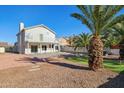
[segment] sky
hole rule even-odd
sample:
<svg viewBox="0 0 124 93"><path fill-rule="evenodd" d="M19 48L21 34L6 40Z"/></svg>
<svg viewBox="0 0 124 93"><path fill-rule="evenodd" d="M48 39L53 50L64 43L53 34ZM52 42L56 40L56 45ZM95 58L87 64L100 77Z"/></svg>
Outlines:
<svg viewBox="0 0 124 93"><path fill-rule="evenodd" d="M80 10L75 6L69 6L71 5L65 6L60 6L62 5L54 6L55 5L47 6L43 5L39 6L14 6L10 5L12 6L0 6L0 41L5 42L11 43L12 44L16 42L17 40L16 34L19 32L19 23L22 22L25 24L25 27L28 27L36 25L43 24L53 30L56 34L57 38L68 36L75 34L77 35L78 34L83 33L81 32L89 33L90 31L86 26L81 24L81 22L70 16L72 13L79 12L80 14ZM124 13L124 11L119 12L122 13Z"/></svg>

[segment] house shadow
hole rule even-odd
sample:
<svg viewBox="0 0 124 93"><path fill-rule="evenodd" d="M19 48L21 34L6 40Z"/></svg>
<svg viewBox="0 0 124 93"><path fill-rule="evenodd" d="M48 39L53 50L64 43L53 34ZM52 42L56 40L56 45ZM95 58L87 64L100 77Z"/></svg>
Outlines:
<svg viewBox="0 0 124 93"><path fill-rule="evenodd" d="M73 69L87 70L91 70L87 67L81 66L72 64L70 63L71 64L63 62L58 62L54 61L49 58L41 58L35 57L31 58L29 57L25 57L19 60L15 60L18 61L22 61L26 63L30 63L34 64L41 63L47 63L53 65L62 66L60 67L65 67Z"/></svg>
<svg viewBox="0 0 124 93"><path fill-rule="evenodd" d="M109 81L97 87L102 88L124 88L124 71L123 71L119 73L119 75L113 78L108 78Z"/></svg>

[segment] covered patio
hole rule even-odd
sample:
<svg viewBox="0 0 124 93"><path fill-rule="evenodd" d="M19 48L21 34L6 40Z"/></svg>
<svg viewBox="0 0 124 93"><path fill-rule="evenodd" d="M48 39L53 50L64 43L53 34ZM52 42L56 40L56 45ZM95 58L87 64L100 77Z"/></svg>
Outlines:
<svg viewBox="0 0 124 93"><path fill-rule="evenodd" d="M25 54L29 54L40 53L38 54L43 53L55 52L59 52L60 51L60 47L58 43L48 42L26 42L25 47Z"/></svg>

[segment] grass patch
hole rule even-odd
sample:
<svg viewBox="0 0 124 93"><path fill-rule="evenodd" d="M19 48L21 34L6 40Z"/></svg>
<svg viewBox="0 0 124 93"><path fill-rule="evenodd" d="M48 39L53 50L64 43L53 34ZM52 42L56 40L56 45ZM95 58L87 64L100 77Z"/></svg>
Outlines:
<svg viewBox="0 0 124 93"><path fill-rule="evenodd" d="M123 61L121 65L119 62L120 61L108 60L104 60L104 67L111 70L112 71L120 73L120 72L124 71L124 63ZM73 62L77 62L83 64L87 64L88 66L88 57L69 57L65 59Z"/></svg>
<svg viewBox="0 0 124 93"><path fill-rule="evenodd" d="M84 64L88 64L87 61L88 61L87 57L70 57L66 58L66 59L73 62L78 62Z"/></svg>

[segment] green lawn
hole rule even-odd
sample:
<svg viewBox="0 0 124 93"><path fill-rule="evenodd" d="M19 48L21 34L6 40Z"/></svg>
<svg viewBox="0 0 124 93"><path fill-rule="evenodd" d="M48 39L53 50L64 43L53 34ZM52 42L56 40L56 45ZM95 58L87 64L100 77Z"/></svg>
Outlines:
<svg viewBox="0 0 124 93"><path fill-rule="evenodd" d="M120 72L124 71L124 63L123 61L121 65L119 62L119 61L108 60L104 60L104 67L113 71L116 72L120 73ZM88 58L86 57L68 57L67 60L74 62L78 62L84 64L88 64Z"/></svg>

